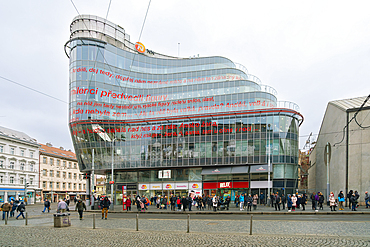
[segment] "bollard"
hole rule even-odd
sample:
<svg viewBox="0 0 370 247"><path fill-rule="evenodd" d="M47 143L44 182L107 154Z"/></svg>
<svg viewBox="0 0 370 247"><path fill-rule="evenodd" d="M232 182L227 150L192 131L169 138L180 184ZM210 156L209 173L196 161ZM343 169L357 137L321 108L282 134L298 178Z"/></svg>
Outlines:
<svg viewBox="0 0 370 247"><path fill-rule="evenodd" d="M138 213L136 216L136 231L140 230L139 229L138 224Z"/></svg>
<svg viewBox="0 0 370 247"><path fill-rule="evenodd" d="M93 229L95 229L95 218L96 214L93 214Z"/></svg>
<svg viewBox="0 0 370 247"><path fill-rule="evenodd" d="M26 214L25 217L25 225L28 225L28 212L24 213Z"/></svg>
<svg viewBox="0 0 370 247"><path fill-rule="evenodd" d="M250 235L252 235L252 224L253 218L253 214L251 214L250 223Z"/></svg>
<svg viewBox="0 0 370 247"><path fill-rule="evenodd" d="M190 227L190 214L188 214L187 223L187 233L189 233Z"/></svg>
<svg viewBox="0 0 370 247"><path fill-rule="evenodd" d="M8 217L7 213L6 215L5 213L5 225L7 225Z"/></svg>

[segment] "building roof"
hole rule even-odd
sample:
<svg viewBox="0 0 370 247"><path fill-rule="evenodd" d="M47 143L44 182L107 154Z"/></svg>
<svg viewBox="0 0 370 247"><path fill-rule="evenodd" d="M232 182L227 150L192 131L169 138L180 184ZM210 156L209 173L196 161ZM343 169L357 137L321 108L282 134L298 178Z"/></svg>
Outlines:
<svg viewBox="0 0 370 247"><path fill-rule="evenodd" d="M32 138L26 134L22 132L10 129L0 126L0 136L11 137L9 138L17 139L23 141L30 142L36 144L37 144L37 140L33 138Z"/></svg>
<svg viewBox="0 0 370 247"><path fill-rule="evenodd" d="M346 110L356 108L360 108L363 103L367 97L368 96L364 96L362 97L353 98L347 99L337 100L329 102L329 104L332 104L342 109L342 110ZM369 102L368 100L364 106L365 107L370 107L370 99Z"/></svg>
<svg viewBox="0 0 370 247"><path fill-rule="evenodd" d="M40 143L41 147L39 149L40 154L43 155L47 155L61 158L73 160L77 161L75 153L74 153L71 151L62 150L61 148L53 147L47 145L41 144Z"/></svg>

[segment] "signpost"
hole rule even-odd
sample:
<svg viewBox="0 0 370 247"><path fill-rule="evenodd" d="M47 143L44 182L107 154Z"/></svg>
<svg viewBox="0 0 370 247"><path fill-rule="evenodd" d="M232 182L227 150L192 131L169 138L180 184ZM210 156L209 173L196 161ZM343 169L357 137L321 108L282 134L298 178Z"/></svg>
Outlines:
<svg viewBox="0 0 370 247"><path fill-rule="evenodd" d="M328 142L325 147L324 154L324 161L327 167L327 199L327 203L329 204L330 186L330 169L331 151L331 146L329 142Z"/></svg>

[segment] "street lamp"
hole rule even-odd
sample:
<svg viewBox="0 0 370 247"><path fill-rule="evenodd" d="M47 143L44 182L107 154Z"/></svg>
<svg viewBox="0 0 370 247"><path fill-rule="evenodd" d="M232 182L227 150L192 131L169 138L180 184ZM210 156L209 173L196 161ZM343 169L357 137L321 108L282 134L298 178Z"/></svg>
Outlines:
<svg viewBox="0 0 370 247"><path fill-rule="evenodd" d="M269 130L271 125L269 123L268 125L268 130L267 128L268 136L268 186L267 184L268 188L268 196L270 199L271 201L270 188L270 170L271 166L270 157L271 152L270 148L271 150L270 139L270 134ZM270 205L270 201L269 200L268 205Z"/></svg>
<svg viewBox="0 0 370 247"><path fill-rule="evenodd" d="M111 208L113 211L114 207L114 196L113 192L114 184L114 177L113 179L114 173L114 151L113 146L116 139L114 138L111 142L112 155L112 159L111 174L111 182L110 180L111 188L111 197L112 203Z"/></svg>

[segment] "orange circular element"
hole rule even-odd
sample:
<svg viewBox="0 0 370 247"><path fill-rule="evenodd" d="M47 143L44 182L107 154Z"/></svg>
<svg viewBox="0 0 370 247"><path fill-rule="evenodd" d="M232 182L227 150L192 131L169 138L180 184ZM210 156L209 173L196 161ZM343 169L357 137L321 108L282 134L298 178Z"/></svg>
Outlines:
<svg viewBox="0 0 370 247"><path fill-rule="evenodd" d="M144 45L140 42L136 42L135 45L136 50L141 53L144 53L146 49Z"/></svg>

